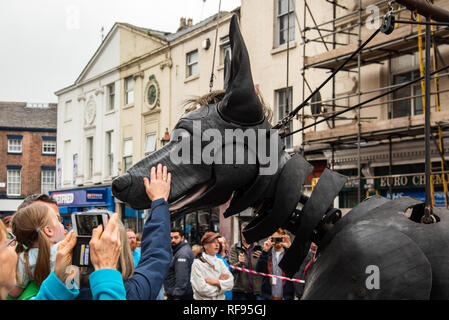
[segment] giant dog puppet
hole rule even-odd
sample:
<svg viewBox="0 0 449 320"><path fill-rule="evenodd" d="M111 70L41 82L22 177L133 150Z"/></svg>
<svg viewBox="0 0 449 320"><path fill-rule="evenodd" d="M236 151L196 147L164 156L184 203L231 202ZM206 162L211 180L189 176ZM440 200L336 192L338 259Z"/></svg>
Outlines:
<svg viewBox="0 0 449 320"><path fill-rule="evenodd" d="M143 178L149 176L150 168L160 163L167 166L172 175L172 183L169 201L171 214L175 216L203 208L210 208L224 203L231 199L230 204L224 215L228 217L251 207L255 209L256 215L244 231L245 237L249 243L268 237L280 227L286 228L296 236L281 262L281 268L291 277L298 269L307 253L311 240L319 245L319 257L307 275L303 299L449 299L449 293L449 221L448 211L444 210L437 211L440 221L434 224L419 224L423 211L423 203L408 197L391 200L377 196L365 200L342 218L340 211L331 208L334 199L346 181L344 176L326 169L309 198L300 193L302 186L313 167L299 155L288 156L279 135L269 135L270 124L265 118L259 98L255 94L248 53L238 26L237 17L232 16L229 34L232 52L232 62L227 61L226 93L221 101L191 112L181 118L175 128L177 133L167 145L138 162L125 173L114 180L112 186L113 195L136 209L147 209L152 205L145 194ZM267 131L265 136L257 136L258 147L262 139L268 151L271 139L277 139L278 147L269 157L275 157L276 169L273 174L261 174L266 163L261 159L255 148L244 141L225 141L231 149L219 148L213 153L213 162L194 161L195 154L190 155L191 164L174 164L169 156L180 143L187 140L193 149L195 124L200 124L202 131L213 128L225 137L225 129ZM245 162L224 163L225 153L219 150L243 151ZM251 151L258 155L255 164L248 161ZM201 151L208 145L206 141L200 141ZM378 283L370 278L377 272ZM404 213L408 210L411 214L410 218Z"/></svg>

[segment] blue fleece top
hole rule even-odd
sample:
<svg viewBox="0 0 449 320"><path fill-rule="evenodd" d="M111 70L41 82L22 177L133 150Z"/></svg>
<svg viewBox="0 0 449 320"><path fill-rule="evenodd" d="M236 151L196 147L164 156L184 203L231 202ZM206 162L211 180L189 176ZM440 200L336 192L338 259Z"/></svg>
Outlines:
<svg viewBox="0 0 449 320"><path fill-rule="evenodd" d="M133 255L134 264L134 268L136 268L141 258L141 248L136 248L133 252L132 257Z"/></svg>
<svg viewBox="0 0 449 320"><path fill-rule="evenodd" d="M228 291L226 291L224 292L225 298L225 300L232 300L232 290ZM216 256L223 261L228 269L232 272L232 270L229 266L228 262L218 253Z"/></svg>
<svg viewBox="0 0 449 320"><path fill-rule="evenodd" d="M94 301L95 300L126 300L126 293L122 278L121 273L116 270L110 269L102 269L93 272L89 278L90 285ZM42 284L38 293L35 297L31 298L31 300L73 300L78 296L79 291L74 284L70 290L55 274L53 270Z"/></svg>
<svg viewBox="0 0 449 320"><path fill-rule="evenodd" d="M155 300L161 288L168 271L172 257L171 241L170 234L170 217L168 203L162 198L152 201L150 216L145 223L144 229L142 234L141 253L141 258L139 263L134 272L133 276L125 281L126 296L128 300Z"/></svg>

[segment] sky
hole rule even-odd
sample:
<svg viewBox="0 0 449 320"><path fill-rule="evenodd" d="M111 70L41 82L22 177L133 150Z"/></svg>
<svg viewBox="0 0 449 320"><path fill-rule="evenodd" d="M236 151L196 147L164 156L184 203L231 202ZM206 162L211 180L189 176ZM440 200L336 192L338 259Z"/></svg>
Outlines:
<svg viewBox="0 0 449 320"><path fill-rule="evenodd" d="M72 85L101 43L103 33L105 37L115 22L126 22L137 26L175 33L182 17L192 18L195 24L218 12L220 0L0 0L0 101L43 102L57 102L56 91ZM241 0L221 0L221 11L229 11L241 6Z"/></svg>

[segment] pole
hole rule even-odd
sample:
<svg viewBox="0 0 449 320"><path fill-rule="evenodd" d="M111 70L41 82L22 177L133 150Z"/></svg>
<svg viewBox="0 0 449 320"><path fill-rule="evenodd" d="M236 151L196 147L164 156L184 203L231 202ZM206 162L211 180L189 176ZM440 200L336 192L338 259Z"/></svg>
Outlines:
<svg viewBox="0 0 449 320"><path fill-rule="evenodd" d="M389 174L391 177L392 173L392 138L393 137L389 136ZM392 186L393 184L391 178L388 178L389 184L389 189L390 199L393 199Z"/></svg>
<svg viewBox="0 0 449 320"><path fill-rule="evenodd" d="M361 122L360 120L361 112L360 106L357 110L357 125L358 129L357 140L357 168L358 186L358 190L357 194L358 204L360 204L361 200L361 179L360 181L361 173L361 152L360 148ZM358 88L358 104L360 104L361 100L361 52L359 52L357 58ZM359 0L359 15L358 46L361 46L361 35L362 29L361 31L362 21L362 0Z"/></svg>
<svg viewBox="0 0 449 320"><path fill-rule="evenodd" d="M430 74L431 58L430 54L431 46L431 26L426 24L425 51L425 65L426 63L425 72L425 138L425 196L426 194L424 222L429 222L430 216L432 214L431 185L431 169L430 146L430 129L431 131L430 122ZM430 18L426 17L426 21L430 23Z"/></svg>

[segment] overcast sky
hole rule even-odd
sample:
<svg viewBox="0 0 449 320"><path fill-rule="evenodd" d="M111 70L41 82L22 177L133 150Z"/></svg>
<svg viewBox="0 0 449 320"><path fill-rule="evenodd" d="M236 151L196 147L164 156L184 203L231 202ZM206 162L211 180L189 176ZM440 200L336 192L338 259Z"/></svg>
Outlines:
<svg viewBox="0 0 449 320"><path fill-rule="evenodd" d="M104 36L108 33L115 22L127 22L137 26L170 32L176 32L181 17L191 17L194 24L218 12L219 0L51 0L0 0L0 101L53 102L58 102L54 92L72 84L81 72L101 43L101 28L104 27ZM229 11L241 5L241 0L221 0L221 10Z"/></svg>

